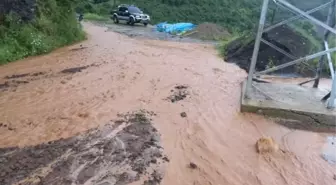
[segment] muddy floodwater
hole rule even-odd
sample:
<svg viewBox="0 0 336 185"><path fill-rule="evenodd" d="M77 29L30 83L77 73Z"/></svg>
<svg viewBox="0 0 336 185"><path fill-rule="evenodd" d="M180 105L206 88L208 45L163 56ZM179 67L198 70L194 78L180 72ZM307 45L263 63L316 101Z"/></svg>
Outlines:
<svg viewBox="0 0 336 185"><path fill-rule="evenodd" d="M32 184L107 185L137 184L153 185L157 184L170 185L335 185L336 167L322 158L322 151L329 134L288 129L258 115L239 113L240 84L246 77L246 72L233 64L224 63L212 46L204 44L153 40L126 36L110 31L106 27L85 23L84 27L88 34L88 41L58 50L48 55L30 58L0 67L0 185L19 184L28 185ZM256 141L263 136L272 137L281 150L271 154L257 154L255 147Z"/></svg>

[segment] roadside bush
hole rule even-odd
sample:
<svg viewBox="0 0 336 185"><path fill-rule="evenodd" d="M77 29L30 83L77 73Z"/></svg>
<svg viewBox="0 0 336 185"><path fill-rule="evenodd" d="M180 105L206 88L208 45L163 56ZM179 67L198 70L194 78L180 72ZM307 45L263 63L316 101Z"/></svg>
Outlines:
<svg viewBox="0 0 336 185"><path fill-rule="evenodd" d="M73 3L69 0L46 0L42 1L37 1L36 17L32 20L28 22L24 22L18 14L12 11L6 15L4 20L0 27L0 64L2 64L23 58L28 56L41 54L49 52L56 48L82 40L85 38L85 34L81 29L76 18L73 8Z"/></svg>
<svg viewBox="0 0 336 185"><path fill-rule="evenodd" d="M88 20L101 21L108 21L109 19L109 17L104 17L100 15L93 13L85 13L84 15L84 19Z"/></svg>

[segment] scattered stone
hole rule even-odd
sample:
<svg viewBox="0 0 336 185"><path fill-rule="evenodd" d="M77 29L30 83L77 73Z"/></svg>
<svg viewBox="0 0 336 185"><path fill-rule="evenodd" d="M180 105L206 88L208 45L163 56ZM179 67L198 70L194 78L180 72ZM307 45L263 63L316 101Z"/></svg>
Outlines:
<svg viewBox="0 0 336 185"><path fill-rule="evenodd" d="M277 152L279 149L278 145L276 143L273 138L269 137L263 137L259 139L256 144L256 149L258 153L262 154L266 153L270 153Z"/></svg>
<svg viewBox="0 0 336 185"><path fill-rule="evenodd" d="M187 115L185 112L181 112L183 113L180 113L180 116L184 118L188 116Z"/></svg>
<svg viewBox="0 0 336 185"><path fill-rule="evenodd" d="M191 162L190 161L189 168L193 169L197 169L198 167L195 163Z"/></svg>
<svg viewBox="0 0 336 185"><path fill-rule="evenodd" d="M189 86L182 85L178 85L174 87L176 88L174 89L182 90L183 89L187 89L188 87Z"/></svg>
<svg viewBox="0 0 336 185"><path fill-rule="evenodd" d="M64 84L68 83L67 82L63 80L59 83Z"/></svg>
<svg viewBox="0 0 336 185"><path fill-rule="evenodd" d="M155 158L151 160L151 163L156 164L157 162L157 158L156 160Z"/></svg>
<svg viewBox="0 0 336 185"><path fill-rule="evenodd" d="M166 156L161 159L167 162L170 162L169 158Z"/></svg>
<svg viewBox="0 0 336 185"><path fill-rule="evenodd" d="M335 181L336 179L336 173L333 178Z"/></svg>

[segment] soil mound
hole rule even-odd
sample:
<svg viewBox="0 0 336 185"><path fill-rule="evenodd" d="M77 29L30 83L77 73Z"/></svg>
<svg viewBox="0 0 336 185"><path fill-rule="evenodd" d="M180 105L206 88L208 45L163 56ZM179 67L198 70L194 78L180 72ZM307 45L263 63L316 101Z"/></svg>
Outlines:
<svg viewBox="0 0 336 185"><path fill-rule="evenodd" d="M219 40L224 38L230 36L230 33L224 28L220 26L213 23L203 23L199 25L198 25L195 30L191 31L189 35L187 33L188 37L190 37L205 40Z"/></svg>
<svg viewBox="0 0 336 185"><path fill-rule="evenodd" d="M264 39L295 57L298 58L307 55L310 51L311 47L308 40L290 28L286 26L275 28L275 29L263 35L263 39ZM255 35L249 35L237 39L228 44L227 49L226 47L225 61L232 63L236 63L238 66L248 72L253 52L255 40ZM292 60L278 51L261 42L260 47L256 69L257 71L261 71L271 67L285 63ZM298 73L305 76L310 76L314 74L310 71L301 64L282 69L277 73L287 74Z"/></svg>

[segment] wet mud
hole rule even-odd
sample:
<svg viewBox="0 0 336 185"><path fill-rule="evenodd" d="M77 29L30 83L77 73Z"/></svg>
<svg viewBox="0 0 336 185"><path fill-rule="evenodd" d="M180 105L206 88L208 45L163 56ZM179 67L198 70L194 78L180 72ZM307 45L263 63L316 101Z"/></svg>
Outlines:
<svg viewBox="0 0 336 185"><path fill-rule="evenodd" d="M115 123L111 123L96 129L92 129L87 132L71 138L63 139L29 147L19 148L14 147L0 149L0 184L4 185L17 184L27 185L40 184L46 184L50 185L57 184L68 185L79 184L120 185L129 183L140 180L140 178L147 175L149 180L143 182L146 184L158 184L162 178L160 171L160 164L166 162L163 158L163 149L160 143L160 135L153 126L150 120L154 114L143 110L121 115ZM154 168L155 172L151 172Z"/></svg>

